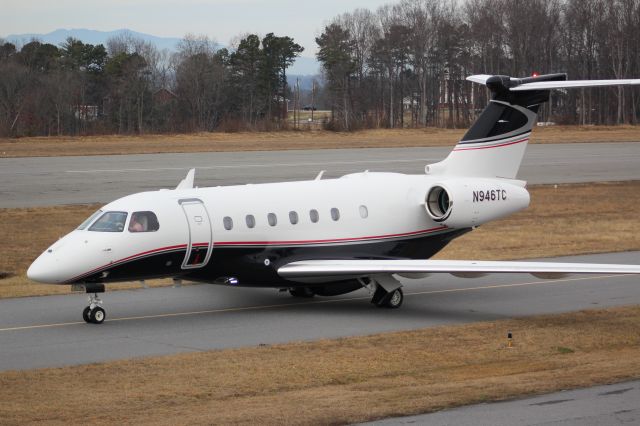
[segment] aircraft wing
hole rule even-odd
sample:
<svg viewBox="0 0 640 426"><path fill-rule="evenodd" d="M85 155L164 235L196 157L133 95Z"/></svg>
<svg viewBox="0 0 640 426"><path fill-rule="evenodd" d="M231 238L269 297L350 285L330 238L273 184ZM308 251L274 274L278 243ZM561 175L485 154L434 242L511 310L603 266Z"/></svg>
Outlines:
<svg viewBox="0 0 640 426"><path fill-rule="evenodd" d="M377 274L442 273L448 273L458 276L475 276L488 273L528 273L541 278L552 278L568 274L640 274L640 265L569 263L534 262L520 261L481 261L459 260L403 260L399 259L383 260L357 260L317 260L297 261L284 265L278 269L278 274L284 278L291 279L319 277L360 277Z"/></svg>

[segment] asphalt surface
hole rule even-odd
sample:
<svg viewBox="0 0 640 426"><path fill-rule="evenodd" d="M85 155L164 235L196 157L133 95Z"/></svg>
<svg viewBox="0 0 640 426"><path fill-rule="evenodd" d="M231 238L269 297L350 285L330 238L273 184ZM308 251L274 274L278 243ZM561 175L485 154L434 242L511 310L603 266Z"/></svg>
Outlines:
<svg viewBox="0 0 640 426"><path fill-rule="evenodd" d="M474 405L425 415L388 419L366 424L380 426L426 424L433 426L496 426L543 425L589 426L629 424L636 425L640 424L640 380L611 385L599 386L586 389L566 391L530 398L497 403Z"/></svg>
<svg viewBox="0 0 640 426"><path fill-rule="evenodd" d="M21 207L98 202L105 203L135 192L175 187L190 168L196 167L196 186L209 186L313 179L320 170L326 170L325 177L334 177L365 170L423 174L425 165L439 161L447 156L452 147L428 148L351 149L222 153L158 154L78 157L0 158L0 208ZM529 145L518 177L533 184L634 180L639 179L640 143L591 143L587 144L561 144Z"/></svg>
<svg viewBox="0 0 640 426"><path fill-rule="evenodd" d="M85 294L0 300L0 370L26 369L81 364L127 358L325 338L333 338L462 323L619 305L640 304L640 276L595 277L575 276L558 280L540 280L524 274L513 275L494 275L476 279L463 279L445 275L435 275L425 280L405 280L405 302L399 310L378 309L369 303L370 296L363 290L335 298L297 299L273 289L257 289L202 285L112 292L103 294L108 321L101 325L85 324L80 314L86 303ZM640 251L557 259L561 261L575 261L631 264L640 262Z"/></svg>

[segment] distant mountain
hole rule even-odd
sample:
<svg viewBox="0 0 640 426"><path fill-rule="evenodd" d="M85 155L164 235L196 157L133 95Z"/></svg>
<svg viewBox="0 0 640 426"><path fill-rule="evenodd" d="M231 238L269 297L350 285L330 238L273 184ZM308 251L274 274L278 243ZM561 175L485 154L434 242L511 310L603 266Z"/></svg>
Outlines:
<svg viewBox="0 0 640 426"><path fill-rule="evenodd" d="M111 31L102 31L83 29L58 29L54 31L46 34L30 34L8 35L4 39L18 45L23 45L34 39L47 43L59 45L65 41L69 37L75 38L89 44L102 44L106 45L107 39L124 34L129 34L133 36L155 44L158 49L176 50L180 38L162 37L141 33L126 29L122 29Z"/></svg>
<svg viewBox="0 0 640 426"><path fill-rule="evenodd" d="M124 34L128 34L154 44L158 49L163 50L175 51L181 39L173 37L161 37L125 29L121 29L112 31L101 31L85 29L58 29L54 31L46 34L13 34L0 38L20 46L24 45L34 39L59 46L69 37L77 39L89 44L102 44L106 45L107 39ZM319 64L315 58L305 57L301 57L288 69L288 73L294 75L314 75L319 73Z"/></svg>

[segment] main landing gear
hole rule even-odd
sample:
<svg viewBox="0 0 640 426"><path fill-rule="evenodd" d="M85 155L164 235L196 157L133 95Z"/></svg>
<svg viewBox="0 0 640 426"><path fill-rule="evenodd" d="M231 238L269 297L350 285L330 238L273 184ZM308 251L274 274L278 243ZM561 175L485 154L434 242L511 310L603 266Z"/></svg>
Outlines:
<svg viewBox="0 0 640 426"><path fill-rule="evenodd" d="M83 309L82 315L85 322L96 324L102 324L106 318L106 312L102 306L103 302L98 296L98 293L104 293L104 285L100 284L95 285L84 285L87 294L89 294L88 299L89 305Z"/></svg>
<svg viewBox="0 0 640 426"><path fill-rule="evenodd" d="M372 294L371 303L378 307L382 307L396 309L402 305L404 297L403 292L401 288L402 284L390 275L377 275L360 280L361 282Z"/></svg>
<svg viewBox="0 0 640 426"><path fill-rule="evenodd" d="M375 304L378 307L384 307L394 309L398 308L402 305L404 296L401 288L396 289L390 292L387 292L379 287L372 298L371 303Z"/></svg>
<svg viewBox="0 0 640 426"><path fill-rule="evenodd" d="M398 308L403 304L404 295L401 288L402 284L395 278L389 274L387 275L375 275L358 279L358 283L349 282L341 287L336 287L337 285L325 287L293 287L288 289L289 292L292 296L300 298L312 298L316 294L323 296L332 296L349 293L360 288L360 286L367 288L372 296L371 303L378 307L382 307L394 309ZM285 288L280 291L288 291Z"/></svg>

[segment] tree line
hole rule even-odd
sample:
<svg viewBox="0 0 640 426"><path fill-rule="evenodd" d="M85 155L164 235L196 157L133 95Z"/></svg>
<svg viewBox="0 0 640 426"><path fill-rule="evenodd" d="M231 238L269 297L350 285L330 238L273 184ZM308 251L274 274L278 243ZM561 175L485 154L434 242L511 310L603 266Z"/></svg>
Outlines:
<svg viewBox="0 0 640 426"><path fill-rule="evenodd" d="M205 37L187 36L180 43L176 52L160 51L148 42L126 35L110 39L106 45L92 45L70 38L59 47L34 40L17 49L13 43L0 43L0 136L172 133L181 132L211 131L215 129L237 130L247 128L265 129L279 127L286 116L287 69L304 49L291 38L270 33L261 38L251 33L240 39L235 49L217 48L215 43Z"/></svg>
<svg viewBox="0 0 640 426"><path fill-rule="evenodd" d="M640 78L640 0L403 0L374 10L360 9L334 17L316 38L322 71L320 88L314 85L316 106L326 106L333 114L323 125L332 130L353 130L362 128L423 126L466 127L486 105L488 94L485 88L465 81L466 76L479 73L527 76L536 73L566 72L571 79ZM287 128L287 99L309 99L308 94L292 93L287 83L287 70L304 49L291 38L270 33L263 37L253 34L238 37L230 48L221 48L204 36L185 36L175 52L160 51L148 42L125 35L110 39L105 46L87 44L71 38L58 47L33 40L20 48L0 40L0 136L170 133L222 130L263 130ZM637 86L554 91L551 102L540 111L540 120L571 124L637 124L640 119L640 90Z"/></svg>
<svg viewBox="0 0 640 426"><path fill-rule="evenodd" d="M470 74L499 74L520 77L540 73L567 72L570 79L640 78L640 0L472 0L462 1L440 0L404 0L375 10L361 9L335 17L316 39L319 49L318 58L322 63L333 114L331 126L338 129L356 129L366 127L435 126L449 127L466 126L487 103L487 90L464 80ZM636 87L557 91L541 112L540 120L571 124L637 124L640 118L640 90Z"/></svg>

